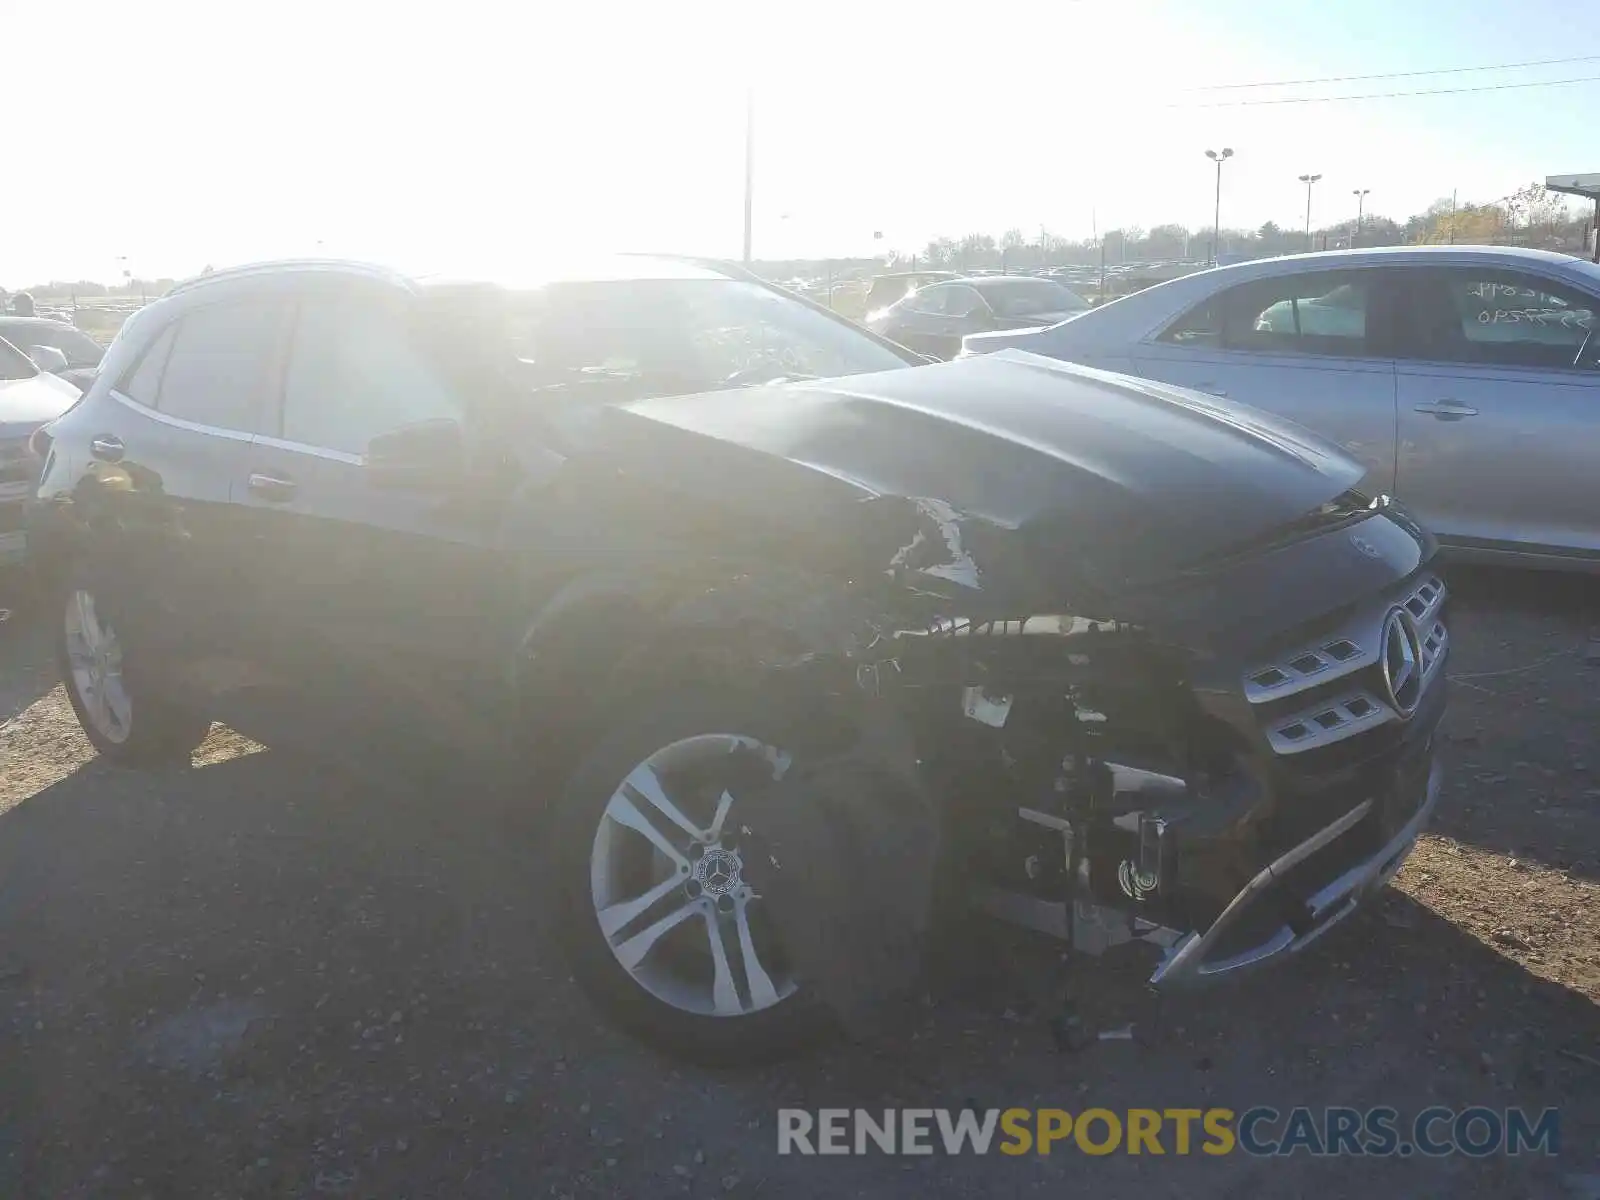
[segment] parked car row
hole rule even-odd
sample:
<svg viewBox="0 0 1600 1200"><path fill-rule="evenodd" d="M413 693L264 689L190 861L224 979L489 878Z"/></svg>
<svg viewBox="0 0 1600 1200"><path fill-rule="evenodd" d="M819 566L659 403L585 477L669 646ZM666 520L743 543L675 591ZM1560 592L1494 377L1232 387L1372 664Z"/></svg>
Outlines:
<svg viewBox="0 0 1600 1200"><path fill-rule="evenodd" d="M40 336L57 337L59 328L72 328L41 319L0 315L0 568L14 567L26 559L25 504L39 475L40 461L30 448L30 442L41 427L62 414L81 395L82 385L70 378L72 373L61 350L60 371L54 374L44 369L10 339L19 337L47 362L53 357L38 348L45 343L29 341Z"/></svg>
<svg viewBox="0 0 1600 1200"><path fill-rule="evenodd" d="M915 289L897 301L867 314L865 326L911 349L936 358L954 358L961 350L964 336L985 331L1033 328L1052 325L1089 310L1088 300L1054 280L1022 275L993 275L943 280Z"/></svg>
<svg viewBox="0 0 1600 1200"><path fill-rule="evenodd" d="M218 719L260 738L400 758L432 749L454 776L447 803L470 820L477 771L493 769L532 804L548 803L543 844L530 847L528 903L555 921L578 981L605 1011L667 1051L720 1061L790 1051L834 1023L865 1031L892 1019L933 936L935 896L954 896L1094 954L1124 943L1153 954L1152 981L1173 988L1293 956L1385 883L1409 852L1439 793L1434 734L1444 705L1447 600L1430 537L1399 505L1361 489L1362 464L1293 424L1178 389L1008 350L937 364L731 267L641 258L537 285L420 282L369 267L311 262L218 272L180 287L127 321L82 400L47 426L28 526L69 698L92 745L117 763L184 759ZM1064 313L1070 293L1020 299L1004 279L966 284L998 318Z"/></svg>

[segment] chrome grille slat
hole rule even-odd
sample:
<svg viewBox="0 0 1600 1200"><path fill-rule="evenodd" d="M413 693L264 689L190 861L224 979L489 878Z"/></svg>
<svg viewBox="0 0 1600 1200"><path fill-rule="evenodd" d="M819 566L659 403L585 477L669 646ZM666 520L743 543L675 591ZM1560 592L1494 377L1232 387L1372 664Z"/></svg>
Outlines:
<svg viewBox="0 0 1600 1200"><path fill-rule="evenodd" d="M1251 705L1274 702L1357 673L1378 662L1384 614L1365 613L1314 644L1289 649L1274 660L1259 665L1244 673L1244 692ZM1441 579L1431 575L1397 604L1414 619L1420 632L1429 629L1445 599L1447 590Z"/></svg>
<svg viewBox="0 0 1600 1200"><path fill-rule="evenodd" d="M1316 704L1297 713L1274 720L1267 729L1267 739L1278 754L1290 755L1329 745L1399 719L1393 709L1370 692L1354 691Z"/></svg>
<svg viewBox="0 0 1600 1200"><path fill-rule="evenodd" d="M1277 755L1293 755L1324 747L1403 719L1410 713L1391 704L1380 660L1390 614L1398 608L1415 629L1420 678L1407 692L1418 696L1433 683L1448 655L1449 635L1441 614L1448 592L1440 578L1430 575L1397 600L1385 603L1375 611L1368 609L1317 641L1291 648L1243 675L1243 690L1250 705L1273 705L1262 709L1262 729L1271 748ZM1294 710L1285 714L1278 702L1302 696Z"/></svg>
<svg viewBox="0 0 1600 1200"><path fill-rule="evenodd" d="M1435 621L1431 629L1419 630L1422 649L1421 667L1423 676L1423 687L1427 686L1439 665L1444 661L1449 644L1448 630L1442 621Z"/></svg>

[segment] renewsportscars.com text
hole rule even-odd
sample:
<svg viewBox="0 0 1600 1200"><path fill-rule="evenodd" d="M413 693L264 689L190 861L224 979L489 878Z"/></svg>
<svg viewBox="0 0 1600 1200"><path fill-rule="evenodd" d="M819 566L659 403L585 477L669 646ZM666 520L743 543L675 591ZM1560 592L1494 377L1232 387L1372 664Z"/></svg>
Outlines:
<svg viewBox="0 0 1600 1200"><path fill-rule="evenodd" d="M1532 1116L1520 1108L1426 1108L1408 1119L1389 1106L1361 1110L1346 1107L1278 1109L1260 1106L1239 1111L1223 1108L1106 1109L1009 1108L1005 1110L897 1109L781 1109L778 1113L778 1154L822 1155L1047 1154L1058 1148L1090 1155L1133 1154L1292 1156L1409 1156L1558 1154L1561 1113L1551 1108Z"/></svg>

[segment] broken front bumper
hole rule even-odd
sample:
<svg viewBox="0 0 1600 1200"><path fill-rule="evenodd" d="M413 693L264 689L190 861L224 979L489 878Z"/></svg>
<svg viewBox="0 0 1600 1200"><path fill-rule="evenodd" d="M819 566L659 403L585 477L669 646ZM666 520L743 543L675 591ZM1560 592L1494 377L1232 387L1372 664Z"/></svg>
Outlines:
<svg viewBox="0 0 1600 1200"><path fill-rule="evenodd" d="M1384 800L1373 797L1277 858L1249 881L1204 933L1190 933L1172 946L1149 982L1160 987L1188 986L1249 969L1301 951L1388 883L1408 856L1437 803L1443 771L1437 759L1430 759L1422 801L1412 816L1377 851L1304 897L1292 893L1297 869L1379 816ZM1239 947L1240 932L1260 926L1263 915L1269 915L1268 924ZM1284 913L1281 923L1270 915Z"/></svg>

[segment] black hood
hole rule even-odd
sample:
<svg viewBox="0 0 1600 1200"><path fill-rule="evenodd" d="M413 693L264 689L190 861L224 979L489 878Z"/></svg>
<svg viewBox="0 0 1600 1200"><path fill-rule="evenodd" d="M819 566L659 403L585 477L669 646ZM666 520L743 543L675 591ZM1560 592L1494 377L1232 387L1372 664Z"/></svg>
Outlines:
<svg viewBox="0 0 1600 1200"><path fill-rule="evenodd" d="M1293 523L1353 487L1363 474L1358 464L1302 428L1242 406L1218 404L1196 393L1013 351L856 377L648 400L617 407L603 421L602 439L631 474L728 507L754 521L877 542L876 508L904 513L913 508L923 521L918 540L929 544L897 559L967 588L1013 590L1030 574L1029 592L1057 590L1084 576L1110 588L1162 576ZM903 536L894 549L912 550Z"/></svg>

